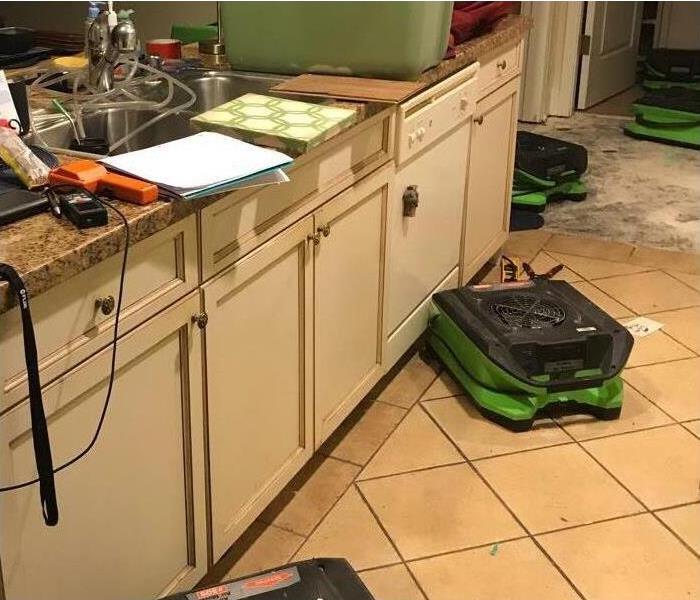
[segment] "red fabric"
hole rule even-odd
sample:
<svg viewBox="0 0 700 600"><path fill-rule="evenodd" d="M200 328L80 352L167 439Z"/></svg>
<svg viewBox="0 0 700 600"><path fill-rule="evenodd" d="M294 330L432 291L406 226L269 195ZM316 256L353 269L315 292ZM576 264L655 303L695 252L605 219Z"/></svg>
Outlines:
<svg viewBox="0 0 700 600"><path fill-rule="evenodd" d="M455 2L452 15L451 33L450 45L458 45L472 38L490 31L493 25L503 17L514 12L516 3L507 1L481 2Z"/></svg>

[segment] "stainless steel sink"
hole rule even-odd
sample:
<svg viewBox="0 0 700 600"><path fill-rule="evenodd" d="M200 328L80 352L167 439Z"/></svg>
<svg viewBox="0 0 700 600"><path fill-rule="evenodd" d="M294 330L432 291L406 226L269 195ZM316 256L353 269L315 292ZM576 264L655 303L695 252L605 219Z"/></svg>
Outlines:
<svg viewBox="0 0 700 600"><path fill-rule="evenodd" d="M190 118L246 93L268 94L271 87L287 78L283 76L230 71L224 72L193 69L180 72L176 77L196 93L197 98L194 104L186 110L168 116L140 131L112 153L119 154L182 138L195 132L189 122ZM104 138L111 145L153 118L158 112L125 107L105 109L85 115L82 120L86 136ZM50 147L58 149L68 149L73 138L73 130L66 120L44 127L39 127L40 140ZM164 87L148 89L148 97L158 100L166 92ZM177 88L173 104L181 103L187 96Z"/></svg>
<svg viewBox="0 0 700 600"><path fill-rule="evenodd" d="M198 96L195 104L189 109L196 114L204 112L247 93L268 94L269 89L289 78L281 75L260 74L230 71L226 72L192 70L181 72L177 78L190 88Z"/></svg>

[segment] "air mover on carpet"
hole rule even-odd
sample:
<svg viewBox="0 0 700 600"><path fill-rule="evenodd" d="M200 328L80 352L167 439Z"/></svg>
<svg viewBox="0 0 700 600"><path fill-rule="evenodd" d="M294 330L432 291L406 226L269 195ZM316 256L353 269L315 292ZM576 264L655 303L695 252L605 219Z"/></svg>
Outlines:
<svg viewBox="0 0 700 600"><path fill-rule="evenodd" d="M679 87L671 87L651 92L633 104L633 110L636 121L625 124L624 132L631 137L691 148L700 149L700 90L695 90Z"/></svg>
<svg viewBox="0 0 700 600"><path fill-rule="evenodd" d="M623 383L619 375L629 356L634 340L627 330L566 282L537 278L532 281L470 286L438 293L432 297L436 313L429 325L428 344L450 373L470 395L478 409L487 417L514 431L529 430L539 415L586 413L601 419L616 419L621 412Z"/></svg>
<svg viewBox="0 0 700 600"><path fill-rule="evenodd" d="M548 201L558 199L584 200L586 196L586 188L580 179L587 167L587 151L583 146L520 130L517 134L515 166L513 179L512 204L518 208L539 211L544 210Z"/></svg>

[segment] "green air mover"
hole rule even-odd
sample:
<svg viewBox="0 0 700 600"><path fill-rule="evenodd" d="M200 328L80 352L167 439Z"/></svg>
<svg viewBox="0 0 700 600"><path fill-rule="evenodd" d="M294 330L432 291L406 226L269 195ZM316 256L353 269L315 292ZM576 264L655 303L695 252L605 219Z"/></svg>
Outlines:
<svg viewBox="0 0 700 600"><path fill-rule="evenodd" d="M538 416L584 413L603 419L616 419L621 411L623 383L619 375L627 360L634 340L626 329L564 281L537 278L533 281L471 286L437 293L432 297L436 315L429 321L428 344L451 374L469 394L482 414L513 431L527 431Z"/></svg>
<svg viewBox="0 0 700 600"><path fill-rule="evenodd" d="M513 178L512 203L515 207L539 211L544 210L548 201L558 199L584 200L588 191L580 179L587 167L587 150L582 146L553 138L519 130L517 134L515 166Z"/></svg>
<svg viewBox="0 0 700 600"><path fill-rule="evenodd" d="M683 87L689 89L700 90L700 50L654 49L649 55L644 63L645 77L643 85L647 90L657 90L672 87Z"/></svg>
<svg viewBox="0 0 700 600"><path fill-rule="evenodd" d="M623 132L632 137L692 148L700 149L700 90L693 90L677 87L664 88L648 94L632 105L636 121L625 124Z"/></svg>

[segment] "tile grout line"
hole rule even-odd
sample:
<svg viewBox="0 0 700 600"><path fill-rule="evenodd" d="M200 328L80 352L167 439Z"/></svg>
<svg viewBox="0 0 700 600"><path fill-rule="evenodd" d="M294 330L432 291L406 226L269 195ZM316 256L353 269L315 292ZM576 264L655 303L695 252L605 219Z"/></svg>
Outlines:
<svg viewBox="0 0 700 600"><path fill-rule="evenodd" d="M445 467L461 465L466 461L463 460L432 465L425 467L412 468L412 469L379 475L372 476L361 479L355 479L356 483L361 483L382 480L398 476L420 473Z"/></svg>
<svg viewBox="0 0 700 600"><path fill-rule="evenodd" d="M698 290L692 286L680 279L671 272L668 271L664 269L661 269L662 271L680 283L684 284L685 285L698 292L700 292L700 290ZM683 272L684 274L696 276L700 276L700 273L686 273L682 271L676 271L679 272Z"/></svg>
<svg viewBox="0 0 700 600"><path fill-rule="evenodd" d="M666 529L687 549L696 556L700 556L699 554L674 531L667 525L655 514L654 510L645 503L624 484L599 460L580 442L577 441L577 443L583 451L587 454L611 477L637 501L641 506L645 508L646 513L639 513L642 514L649 514ZM680 425L676 423L670 426ZM627 432L631 434L636 432ZM623 436L627 434L619 434ZM661 508L655 510L662 510Z"/></svg>
<svg viewBox="0 0 700 600"><path fill-rule="evenodd" d="M625 386L628 386L654 406L670 419L674 424L680 424L680 422L663 408L657 404L654 400L650 398L640 390L633 384L628 381L624 378L624 370L620 375L623 381ZM623 402L624 404L624 397Z"/></svg>
<svg viewBox="0 0 700 600"><path fill-rule="evenodd" d="M325 511L320 519L307 535L303 535L304 541L299 548L293 553L292 558L299 552L324 521L330 513L344 496L350 488L354 486L356 482L356 475L342 491L338 498L334 501L327 511ZM370 462L383 446L391 435L392 435L407 416L410 410L403 407L398 408L405 408L405 413L392 429L383 441L372 454L365 464L365 466ZM435 374L435 376L424 390L418 395L418 399L415 401L414 405L418 403L421 395L428 389L440 374ZM363 471L364 467L353 463L348 463L354 466L361 466L358 475ZM339 460L332 456L321 455L327 458L331 458L335 460ZM400 552L397 556L401 557ZM402 371L398 371L397 375Z"/></svg>
<svg viewBox="0 0 700 600"><path fill-rule="evenodd" d="M491 492L512 517L521 528L571 587L578 595L582 600L586 600L585 596L573 582L565 572L553 559L531 533L501 496L494 489L479 470L473 465L466 455L455 443L445 430L421 404L421 407L424 411L456 449L464 458L468 466Z"/></svg>
<svg viewBox="0 0 700 600"><path fill-rule="evenodd" d="M358 494L373 517L378 526L384 534L387 539L400 559L402 564L426 600L428 600L428 595L417 580L412 572L408 567L406 561L397 544L393 539L383 524L364 494L360 486L358 481L354 481L353 483Z"/></svg>

